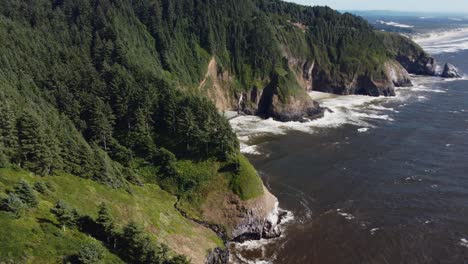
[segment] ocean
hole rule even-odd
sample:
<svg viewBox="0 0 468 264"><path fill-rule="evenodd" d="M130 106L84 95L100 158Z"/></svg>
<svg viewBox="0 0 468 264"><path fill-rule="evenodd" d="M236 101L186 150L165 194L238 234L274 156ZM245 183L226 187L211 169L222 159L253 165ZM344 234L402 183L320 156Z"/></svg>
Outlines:
<svg viewBox="0 0 468 264"><path fill-rule="evenodd" d="M332 110L322 118L305 123L282 123L250 116L237 117L230 121L242 144L242 149L260 173L266 185L279 200L281 208L292 212L293 218L282 226L284 235L277 239L245 242L231 245L231 263L315 263L320 264L353 263L468 263L468 79L446 80L435 77L413 77L414 88L398 88L396 97L336 96L314 92L310 95ZM455 29L418 36L416 40L440 62L449 62L457 66L462 73L468 74L468 29Z"/></svg>

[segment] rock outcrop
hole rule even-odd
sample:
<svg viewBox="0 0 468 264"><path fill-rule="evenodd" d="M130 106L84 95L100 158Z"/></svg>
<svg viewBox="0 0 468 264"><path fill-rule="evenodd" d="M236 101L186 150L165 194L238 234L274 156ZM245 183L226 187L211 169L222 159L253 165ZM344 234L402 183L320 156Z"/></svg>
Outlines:
<svg viewBox="0 0 468 264"><path fill-rule="evenodd" d="M385 65L385 73L388 79L393 83L395 87L410 87L413 85L412 83L408 72L402 65L395 61L388 61Z"/></svg>
<svg viewBox="0 0 468 264"><path fill-rule="evenodd" d="M441 77L446 78L460 78L462 77L459 73L457 68L453 65L449 63L446 63L443 70L441 74Z"/></svg>
<svg viewBox="0 0 468 264"><path fill-rule="evenodd" d="M425 52L422 48L409 38L400 34L395 33L381 32L376 32L379 37L389 53L392 54L393 57L408 73L418 75L424 75L431 76L435 75L436 71L436 64L435 59Z"/></svg>
<svg viewBox="0 0 468 264"><path fill-rule="evenodd" d="M368 73L360 74L355 73L346 75L344 74L333 75L318 66L314 68L312 89L318 91L342 95L356 94L374 96L395 96L395 87L407 87L412 85L408 72L396 61L388 61L383 66L383 72L379 75L375 76Z"/></svg>
<svg viewBox="0 0 468 264"><path fill-rule="evenodd" d="M223 264L228 263L229 259L229 250L226 249L216 248L215 249L209 252L206 258L205 263L206 264Z"/></svg>
<svg viewBox="0 0 468 264"><path fill-rule="evenodd" d="M300 121L300 122L316 118L323 116L323 110L318 103L312 100L307 94L303 88L296 86L295 88L293 82L289 83L284 81L284 77L278 76L274 76L268 86L263 89L263 92L260 100L258 106L257 114L265 118L272 117L276 120L283 121Z"/></svg>
<svg viewBox="0 0 468 264"><path fill-rule="evenodd" d="M421 75L434 76L436 72L436 63L435 59L431 57L424 52L415 55L409 54L411 55L397 55L396 59L408 72L412 74Z"/></svg>
<svg viewBox="0 0 468 264"><path fill-rule="evenodd" d="M225 232L227 239L231 241L242 242L248 240L257 240L263 238L270 238L277 237L281 234L278 225L281 219L281 213L278 207L278 199L270 193L265 187L264 194L259 197L245 201L242 200L237 196L233 194L224 195L223 197L208 197L208 202L202 210L203 219L208 222L221 225L225 228Z"/></svg>

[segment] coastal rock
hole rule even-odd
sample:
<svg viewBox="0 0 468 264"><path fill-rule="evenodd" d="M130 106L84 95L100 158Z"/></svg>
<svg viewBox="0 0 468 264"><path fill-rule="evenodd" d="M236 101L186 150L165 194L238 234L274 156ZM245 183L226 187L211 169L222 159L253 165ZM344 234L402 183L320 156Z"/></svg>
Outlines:
<svg viewBox="0 0 468 264"><path fill-rule="evenodd" d="M227 239L236 242L242 242L248 240L258 240L262 238L269 238L278 237L281 233L278 227L281 216L278 206L278 199L270 193L265 187L264 194L259 197L245 201L241 200L237 195L229 194L222 197L208 197L209 200L216 204L212 204L208 203L203 209L203 218L209 222L223 225L226 233ZM222 204L218 203L222 200Z"/></svg>
<svg viewBox="0 0 468 264"><path fill-rule="evenodd" d="M395 96L395 87L408 87L412 85L408 72L397 62L392 60L385 63L383 68L383 72L379 75L376 74L372 75L368 73L360 74L339 74L336 76L329 73L319 67L315 67L313 76L314 80L313 85L313 90L340 95L347 95L356 94L374 96Z"/></svg>
<svg viewBox="0 0 468 264"><path fill-rule="evenodd" d="M459 73L457 68L453 65L449 63L446 63L444 67L443 71L441 75L441 77L446 78L461 78L461 76Z"/></svg>
<svg viewBox="0 0 468 264"><path fill-rule="evenodd" d="M385 72L387 76L388 79L392 81L395 87L410 87L413 85L412 83L408 72L402 65L395 61L388 61L385 65Z"/></svg>
<svg viewBox="0 0 468 264"><path fill-rule="evenodd" d="M257 114L262 117L266 118L271 117L276 120L284 122L291 121L297 121L302 122L317 118L322 117L324 112L317 102L313 101L303 90L304 95L300 96L289 96L286 98L281 98L278 93L275 87L269 87L265 88L260 101Z"/></svg>
<svg viewBox="0 0 468 264"><path fill-rule="evenodd" d="M215 249L209 252L206 258L205 263L208 264L223 264L228 263L229 259L229 250L226 249L216 248Z"/></svg>
<svg viewBox="0 0 468 264"><path fill-rule="evenodd" d="M408 73L417 75L421 75L434 76L436 73L436 64L435 59L425 52L422 48L409 38L409 37L394 33L382 32L377 33L381 39L383 44L386 48L389 53L393 55L394 58Z"/></svg>
<svg viewBox="0 0 468 264"><path fill-rule="evenodd" d="M436 72L436 63L435 59L431 57L424 52L416 55L401 55L396 57L396 59L408 72L412 74L421 75L434 76Z"/></svg>

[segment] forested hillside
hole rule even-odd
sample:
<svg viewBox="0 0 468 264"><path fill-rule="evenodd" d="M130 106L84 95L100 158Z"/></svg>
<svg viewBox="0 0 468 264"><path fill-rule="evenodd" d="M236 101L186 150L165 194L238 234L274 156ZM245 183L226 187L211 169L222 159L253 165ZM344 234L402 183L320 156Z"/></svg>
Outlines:
<svg viewBox="0 0 468 264"><path fill-rule="evenodd" d="M201 253L182 247L174 237L167 235L169 227L162 216L151 218L149 209L142 210L136 219L121 210L124 203L113 203L109 196L96 194L92 205L82 205L65 190L45 186L61 179L78 178L66 181L70 188L87 188L99 184L95 189L136 201L134 207L160 206L162 202L143 194L151 188L160 196L172 196L177 208L198 221L206 219L202 209L210 198L231 194L245 202L265 195L262 183L252 166L239 152L239 144L227 121L218 111L239 107L244 112L285 120L318 117L322 110L307 96L306 90L314 89L345 94L392 95L384 64L406 54L403 50L392 52L387 48L398 44L377 34L364 20L323 7L305 7L274 0L54 0L0 0L0 169L0 220L26 237L31 230L42 229L34 235L37 240L52 239L47 249L40 243L15 245L1 239L0 260L42 263L65 258L82 263L95 263L79 260L80 254L100 256L112 263L116 260L134 263L180 263L188 260L169 251L164 243L198 261ZM116 225L108 226L96 213L101 202L110 202L109 209ZM80 249L80 243L86 240L84 234L92 235L107 253L89 252L89 243ZM124 239L136 239L136 247L127 252L114 243L131 243ZM214 232L198 230L186 239L192 244L200 233L205 238ZM214 248L220 241L215 239L210 243L204 243L202 251ZM235 227L211 220L229 231ZM144 226L150 237L141 234L140 225ZM167 214L179 214L173 205ZM192 222L186 230L201 228ZM60 247L60 241L69 241L66 247ZM50 253L37 256L42 249ZM51 233L57 234L54 238L46 237Z"/></svg>

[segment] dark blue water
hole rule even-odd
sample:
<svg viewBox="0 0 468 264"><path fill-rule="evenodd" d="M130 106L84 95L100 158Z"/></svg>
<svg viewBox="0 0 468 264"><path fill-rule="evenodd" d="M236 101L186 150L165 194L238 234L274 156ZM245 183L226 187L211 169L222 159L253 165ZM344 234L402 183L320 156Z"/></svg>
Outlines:
<svg viewBox="0 0 468 264"><path fill-rule="evenodd" d="M364 133L359 133L356 126L346 125L336 128L323 128L312 134L296 132L266 140L259 148L269 155L249 156L274 194L279 198L281 207L292 211L296 219L287 226L284 237L258 249L244 250L243 255L252 260L273 259L275 263L412 263L468 263L468 229L468 80L453 81L429 81L429 88L444 92L420 92L404 103L395 100L385 103L385 107L398 109L390 115L393 120L368 120L375 127ZM438 55L437 60L455 63L463 72L468 73L468 51L458 53Z"/></svg>

